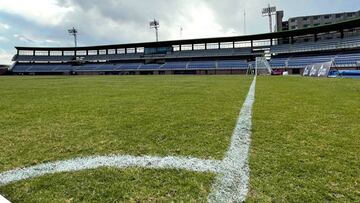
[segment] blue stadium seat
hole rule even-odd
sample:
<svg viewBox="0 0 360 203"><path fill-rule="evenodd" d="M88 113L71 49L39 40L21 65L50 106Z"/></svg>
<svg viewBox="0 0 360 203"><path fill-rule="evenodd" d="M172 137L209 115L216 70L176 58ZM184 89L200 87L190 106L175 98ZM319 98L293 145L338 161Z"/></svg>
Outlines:
<svg viewBox="0 0 360 203"><path fill-rule="evenodd" d="M218 61L218 63L217 68L220 69L248 69L249 65L247 61L243 60L227 60L225 61Z"/></svg>
<svg viewBox="0 0 360 203"><path fill-rule="evenodd" d="M331 55L327 56L315 56L301 57L297 57L289 58L288 63L288 67L292 68L297 67L303 67L314 64L319 63L323 63L332 61L335 57L334 55Z"/></svg>
<svg viewBox="0 0 360 203"><path fill-rule="evenodd" d="M352 48L359 48L360 46L360 36L354 36L350 37L347 37L342 39L338 39L320 40L316 42L305 42L290 44L285 44L275 45L271 47L271 53L275 54L296 53L302 52L319 51L325 51L341 49Z"/></svg>
<svg viewBox="0 0 360 203"><path fill-rule="evenodd" d="M161 65L157 64L142 64L139 68L139 70L156 70L160 69Z"/></svg>
<svg viewBox="0 0 360 203"><path fill-rule="evenodd" d="M343 54L337 55L337 57L335 59L335 65L341 67L356 67L360 61L360 53L357 53L353 54Z"/></svg>
<svg viewBox="0 0 360 203"><path fill-rule="evenodd" d="M286 67L288 62L288 58L272 58L269 63L272 68L282 68Z"/></svg>
<svg viewBox="0 0 360 203"><path fill-rule="evenodd" d="M133 63L121 64L121 63L117 66L117 70L138 70L139 68L142 64L140 63Z"/></svg>
<svg viewBox="0 0 360 203"><path fill-rule="evenodd" d="M188 68L189 69L214 69L216 68L216 64L215 61L193 61L189 63Z"/></svg>
<svg viewBox="0 0 360 203"><path fill-rule="evenodd" d="M164 64L161 68L162 69L173 70L171 69L178 70L185 70L187 66L188 62L187 61L185 62L168 62Z"/></svg>

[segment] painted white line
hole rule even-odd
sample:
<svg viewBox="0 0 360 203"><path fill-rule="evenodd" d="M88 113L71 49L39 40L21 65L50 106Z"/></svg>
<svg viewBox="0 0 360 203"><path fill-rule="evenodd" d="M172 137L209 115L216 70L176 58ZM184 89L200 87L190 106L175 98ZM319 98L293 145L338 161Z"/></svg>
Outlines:
<svg viewBox="0 0 360 203"><path fill-rule="evenodd" d="M11 203L11 202L7 200L7 199L0 195L0 203Z"/></svg>
<svg viewBox="0 0 360 203"><path fill-rule="evenodd" d="M26 168L12 170L0 174L0 186L2 186L15 182L49 174L78 171L89 169L94 169L102 167L128 168L135 167L153 169L180 169L197 172L219 173L222 162L217 160L204 160L195 158L175 157L163 157L165 158L148 156L141 157L129 156L119 156L113 155L111 156L95 156L79 158L51 163L43 164Z"/></svg>
<svg viewBox="0 0 360 203"><path fill-rule="evenodd" d="M235 128L233 134L232 141L229 149L223 162L220 173L217 177L213 186L212 190L207 201L216 203L221 202L227 203L238 202L245 202L248 191L249 173L250 171L248 163L248 157L251 139L252 119L252 110L255 99L256 75L250 87L248 95L242 108Z"/></svg>

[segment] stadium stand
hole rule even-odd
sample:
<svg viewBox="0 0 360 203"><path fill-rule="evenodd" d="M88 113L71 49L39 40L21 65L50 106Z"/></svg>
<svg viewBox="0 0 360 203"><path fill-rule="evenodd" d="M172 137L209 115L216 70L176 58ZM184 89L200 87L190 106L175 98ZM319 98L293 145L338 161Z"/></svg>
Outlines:
<svg viewBox="0 0 360 203"><path fill-rule="evenodd" d="M218 61L217 64L218 64L217 67L219 69L246 69L244 70L248 69L249 65L249 63L247 61L243 60L228 60L224 61L224 60L222 61Z"/></svg>
<svg viewBox="0 0 360 203"><path fill-rule="evenodd" d="M166 70L183 70L187 69L187 67L189 63L190 62L184 61L186 62L169 62L164 64L161 68L161 69Z"/></svg>
<svg viewBox="0 0 360 203"><path fill-rule="evenodd" d="M337 55L335 58L335 63L337 67L359 67L360 63L360 53L355 53L353 54L345 54Z"/></svg>
<svg viewBox="0 0 360 203"><path fill-rule="evenodd" d="M330 56L315 56L301 57L297 57L289 58L288 61L288 67L290 68L303 67L309 65L318 63L322 63L332 61L335 56L328 55Z"/></svg>
<svg viewBox="0 0 360 203"><path fill-rule="evenodd" d="M209 70L210 69L216 69L216 62L214 61L192 61L194 62L190 62L189 66L188 64L188 69L193 69L198 70L205 69Z"/></svg>
<svg viewBox="0 0 360 203"><path fill-rule="evenodd" d="M342 39L338 39L322 40L315 42L304 42L291 44L287 44L274 46L271 48L271 52L275 54L281 54L309 52L316 51L323 51L336 50L343 49L356 48L360 47L360 36L353 36L355 37L351 37Z"/></svg>
<svg viewBox="0 0 360 203"><path fill-rule="evenodd" d="M358 62L360 62L360 53L346 54L340 53L336 55L324 55L300 57L277 58L270 59L270 63L272 67L279 68L287 67L290 68L302 67L313 64L326 62L333 61L335 66L340 67L357 67L359 66Z"/></svg>
<svg viewBox="0 0 360 203"><path fill-rule="evenodd" d="M287 71L291 74L302 74L306 66L319 63L333 62L333 66L339 69L351 69L355 70L360 68L360 19L352 20L329 25L279 32L245 36L183 40L129 44L111 45L87 47L16 47L18 53L13 57L14 65L11 71L15 74L138 74L146 73L155 74L244 74L250 67L254 67L256 58L260 56L268 56L270 67L278 71ZM304 42L304 39L310 39L312 35L313 40Z"/></svg>

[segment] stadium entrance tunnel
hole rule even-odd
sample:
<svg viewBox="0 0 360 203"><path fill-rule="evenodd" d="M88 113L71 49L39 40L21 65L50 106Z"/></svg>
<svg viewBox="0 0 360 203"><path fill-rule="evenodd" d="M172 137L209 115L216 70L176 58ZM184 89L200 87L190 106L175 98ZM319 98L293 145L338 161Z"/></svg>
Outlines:
<svg viewBox="0 0 360 203"><path fill-rule="evenodd" d="M140 70L139 75L154 75L154 71L141 71Z"/></svg>

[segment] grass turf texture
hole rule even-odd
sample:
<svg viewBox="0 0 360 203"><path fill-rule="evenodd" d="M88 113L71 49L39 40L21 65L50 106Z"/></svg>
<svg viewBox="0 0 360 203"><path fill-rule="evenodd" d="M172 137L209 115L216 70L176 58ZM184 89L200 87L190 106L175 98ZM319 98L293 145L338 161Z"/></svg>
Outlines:
<svg viewBox="0 0 360 203"><path fill-rule="evenodd" d="M251 190L247 202L360 202L360 140L360 80L298 78L288 77L290 78L258 77L256 99L254 106L253 131L250 162L251 174Z"/></svg>
<svg viewBox="0 0 360 203"><path fill-rule="evenodd" d="M248 91L252 78L237 76L212 76L208 77L188 76L152 76L107 77L97 76L95 77L0 77L0 84L0 147L0 172L41 163L67 159L81 156L117 154L173 156L190 156L199 158L222 159L228 147L238 114ZM195 185L191 182L198 182L197 191L209 192L211 175L190 173L188 179L184 180L184 172L169 172L167 177L168 185L175 184L168 191L179 191L180 195L175 200L206 200L206 194L190 192L191 197L187 197L182 185ZM44 201L50 201L53 196L62 199L68 196L57 196L67 192L57 192L59 186L50 187L49 191L45 188L37 187L49 181L49 176L16 184L0 189L0 193L12 199L19 200L28 195L45 193ZM149 172L144 174L144 183L133 181L128 177L139 175L137 170L118 172L125 181L120 184L129 185L129 191L125 190L121 198L126 198L126 194L134 195L134 198L151 198L157 188L141 189L142 185L152 185L145 181L161 177L164 172ZM66 190L74 184L80 189L70 192L70 194L90 193L94 190L82 191L82 183L76 183L78 178L90 187L94 187L101 183L85 179L95 179L99 176L83 173L70 175L68 181L60 182ZM64 179L65 175L52 175L54 183ZM131 193L131 188L141 188L139 193ZM161 194L155 194L154 199L162 201ZM114 182L109 181L110 186L119 180L114 176ZM29 193L25 186L36 189Z"/></svg>
<svg viewBox="0 0 360 203"><path fill-rule="evenodd" d="M0 78L0 125L0 146L7 146L0 151L0 172L16 167L32 165L43 162L76 157L80 155L89 155L114 153L140 155L179 155L221 159L228 146L235 121L250 84L251 78L233 76L213 77L182 76L178 77L137 77L48 77ZM250 163L251 173L251 190L247 202L360 202L360 162L359 158L360 114L360 81L330 79L259 77L257 84ZM80 201L172 201L198 202L205 201L214 175L171 170L167 171L134 169L127 170L107 169L98 169L79 172L50 175L1 187L0 193L16 202L49 201L54 199Z"/></svg>
<svg viewBox="0 0 360 203"><path fill-rule="evenodd" d="M133 169L121 170L109 168L102 169L81 171L82 172L55 174L57 175L49 175L21 182L6 186L0 190L11 199L13 203L20 202L63 202L158 202L206 202L210 190L214 175L205 173L197 174L183 171L169 170L149 170Z"/></svg>

